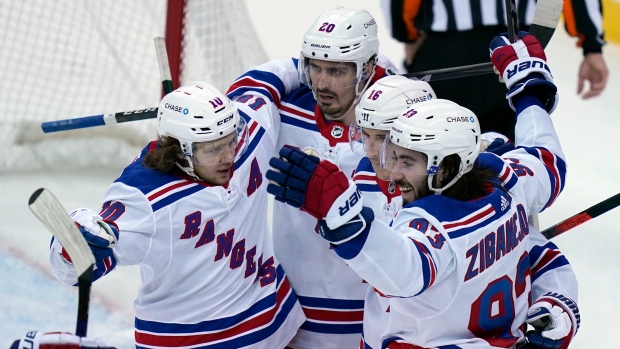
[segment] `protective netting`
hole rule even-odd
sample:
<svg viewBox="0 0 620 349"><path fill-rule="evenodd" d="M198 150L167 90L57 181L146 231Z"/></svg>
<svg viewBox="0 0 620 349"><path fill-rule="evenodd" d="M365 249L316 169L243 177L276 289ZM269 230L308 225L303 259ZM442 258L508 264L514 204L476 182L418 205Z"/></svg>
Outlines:
<svg viewBox="0 0 620 349"><path fill-rule="evenodd" d="M0 123L0 173L78 167L122 167L134 158L148 141L156 138L155 120L145 120L116 125L45 134L40 129L41 122L156 107L161 95L161 83L153 39L165 34L167 2L163 0L100 1L50 0L1 0L0 5ZM242 0L185 0L181 78L182 83L194 80L205 80L225 91L228 85L247 68L265 61L266 57ZM183 1L170 1L171 6L179 6Z"/></svg>

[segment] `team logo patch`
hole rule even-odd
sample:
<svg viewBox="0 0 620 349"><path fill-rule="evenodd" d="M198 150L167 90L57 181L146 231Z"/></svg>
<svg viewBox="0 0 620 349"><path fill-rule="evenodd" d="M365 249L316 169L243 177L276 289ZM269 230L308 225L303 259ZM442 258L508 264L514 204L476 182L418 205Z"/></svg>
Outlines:
<svg viewBox="0 0 620 349"><path fill-rule="evenodd" d="M332 137L337 138L341 138L344 133L344 128L341 126L336 125L332 127L331 133Z"/></svg>
<svg viewBox="0 0 620 349"><path fill-rule="evenodd" d="M390 181L388 187L388 193L390 194L394 194L395 190L395 183L392 181Z"/></svg>

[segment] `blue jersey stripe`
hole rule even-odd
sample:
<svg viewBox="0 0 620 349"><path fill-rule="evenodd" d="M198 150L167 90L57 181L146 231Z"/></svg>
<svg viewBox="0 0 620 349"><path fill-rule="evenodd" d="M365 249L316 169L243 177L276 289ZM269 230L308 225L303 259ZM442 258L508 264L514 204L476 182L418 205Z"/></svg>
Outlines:
<svg viewBox="0 0 620 349"><path fill-rule="evenodd" d="M300 296L298 294L298 298L302 306L314 308L323 308L345 310L343 309L352 310L360 310L364 308L364 300L352 300L334 299Z"/></svg>
<svg viewBox="0 0 620 349"><path fill-rule="evenodd" d="M197 192L206 188L208 188L204 186L200 185L195 185L186 189L179 191L164 198L152 204L151 205L153 212L155 212L160 209L174 203L178 200L182 199L191 195Z"/></svg>
<svg viewBox="0 0 620 349"><path fill-rule="evenodd" d="M360 191L365 192L381 192L381 188L378 185L374 184L375 185L369 184L364 184L356 183L356 185Z"/></svg>
<svg viewBox="0 0 620 349"><path fill-rule="evenodd" d="M319 132L317 125L313 122L306 122L296 118L291 117L287 115L280 113L281 117L281 121L282 123L301 128L308 130L313 131Z"/></svg>
<svg viewBox="0 0 620 349"><path fill-rule="evenodd" d="M337 324L331 323L327 324L312 322L308 320L299 328L304 330L313 332L331 334L357 334L361 333L363 327L362 323L350 324Z"/></svg>
<svg viewBox="0 0 620 349"><path fill-rule="evenodd" d="M550 263L537 271L537 272L532 275L532 282L533 282L539 277L543 275L547 272L561 267L565 265L569 265L569 263L565 256L561 255L556 258Z"/></svg>
<svg viewBox="0 0 620 349"><path fill-rule="evenodd" d="M223 349L243 347L257 343L266 339L278 331L281 326L285 321L296 304L296 298L291 288L288 298L283 301L280 309L272 322L267 326L256 331L250 332L244 335L220 342L211 344L205 343L198 348L219 349ZM196 326L196 325L159 324L158 326L166 325L179 326L183 329ZM136 329L139 329L139 323L142 325L149 323L147 321L136 319ZM263 302L267 300L272 303L272 300L267 298L272 298L276 296L274 294L260 301ZM187 333L192 334L193 331L185 331L181 332L173 332L176 333ZM147 347L136 345L136 348L143 348L148 349ZM226 326L217 326L224 330ZM204 329L201 329L198 331L208 331ZM212 322L217 322L221 320L211 321Z"/></svg>

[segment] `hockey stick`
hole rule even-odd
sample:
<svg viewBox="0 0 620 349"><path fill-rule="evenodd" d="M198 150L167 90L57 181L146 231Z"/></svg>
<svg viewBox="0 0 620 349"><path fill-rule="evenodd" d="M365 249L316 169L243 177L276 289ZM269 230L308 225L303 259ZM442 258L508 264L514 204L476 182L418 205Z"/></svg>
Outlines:
<svg viewBox="0 0 620 349"><path fill-rule="evenodd" d="M534 16L529 32L536 37L543 47L547 46L557 26L563 7L563 0L538 0L535 11ZM491 62L487 62L472 65L440 69L431 70L420 72L403 74L406 77L426 81L434 81L458 78L483 74L494 73L493 66ZM506 10L509 11L508 5Z"/></svg>
<svg viewBox="0 0 620 349"><path fill-rule="evenodd" d="M48 133L62 131L108 125L146 119L156 118L158 108L150 108L148 109L143 109L126 112L110 113L67 119L53 121L43 122L41 126L44 133Z"/></svg>
<svg viewBox="0 0 620 349"><path fill-rule="evenodd" d="M140 120L157 118L158 108L149 108L125 112L109 113L47 122L43 122L41 126L44 133L48 133L62 131L115 124ZM158 37L154 39L162 85L165 95L173 90L169 63L164 38Z"/></svg>
<svg viewBox="0 0 620 349"><path fill-rule="evenodd" d="M508 30L508 37L511 43L518 41L519 37L519 25L518 14L516 8L516 0L505 0L506 21Z"/></svg>
<svg viewBox="0 0 620 349"><path fill-rule="evenodd" d="M546 238L550 239L559 235L594 218L603 214L619 206L620 206L620 193L619 193L580 212L559 223L556 224L546 229L541 232Z"/></svg>
<svg viewBox="0 0 620 349"><path fill-rule="evenodd" d="M156 37L154 40L158 62L159 69L164 95L168 94L174 90L172 80L171 73L165 40L163 37Z"/></svg>
<svg viewBox="0 0 620 349"><path fill-rule="evenodd" d="M77 320L75 334L80 337L85 337L87 333L91 285L92 283L93 267L95 260L90 248L81 233L70 218L67 212L53 194L47 189L42 188L35 191L31 196L28 203L31 211L60 242L69 255L76 269L78 277L78 288L79 292Z"/></svg>

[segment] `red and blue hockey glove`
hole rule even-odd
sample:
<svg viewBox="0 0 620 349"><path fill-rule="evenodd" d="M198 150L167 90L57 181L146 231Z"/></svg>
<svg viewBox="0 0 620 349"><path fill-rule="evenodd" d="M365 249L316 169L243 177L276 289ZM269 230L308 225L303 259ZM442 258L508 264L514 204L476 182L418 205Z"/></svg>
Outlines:
<svg viewBox="0 0 620 349"><path fill-rule="evenodd" d="M567 311L552 300L548 299L541 299L533 304L529 309L526 323L534 328L526 333L528 342L540 348L551 349L567 348L573 336L573 330L571 317Z"/></svg>
<svg viewBox="0 0 620 349"><path fill-rule="evenodd" d="M95 349L117 349L114 347L108 346L104 343L96 338L80 337L74 335L66 332L53 332L45 333L37 331L29 331L21 340L17 340L11 345L11 349Z"/></svg>
<svg viewBox="0 0 620 349"><path fill-rule="evenodd" d="M491 61L505 83L508 89L506 97L512 109L515 110L515 99L527 94L532 95L538 98L546 110L550 115L555 109L558 101L557 88L553 82L553 78L547 65L544 50L536 38L527 32L519 32L520 40L514 43L510 43L507 34L495 37L490 44Z"/></svg>
<svg viewBox="0 0 620 349"><path fill-rule="evenodd" d="M337 166L326 160L321 161L318 157L307 154L295 148L284 147L279 152L280 158L273 157L270 161L271 169L267 171L266 176L271 183L267 186L267 191L274 196L277 200L302 209L318 219L325 219L327 225L331 230L343 225L359 214L362 209L362 195L353 182L347 179L343 172L339 170Z"/></svg>
<svg viewBox="0 0 620 349"><path fill-rule="evenodd" d="M80 231L89 245L96 261L99 262L113 255L112 247L118 242L119 235L118 228L113 224L106 223L100 215L93 211L87 208L79 208L74 210L69 214L71 219L75 222ZM67 254L63 250L63 256L70 261Z"/></svg>

